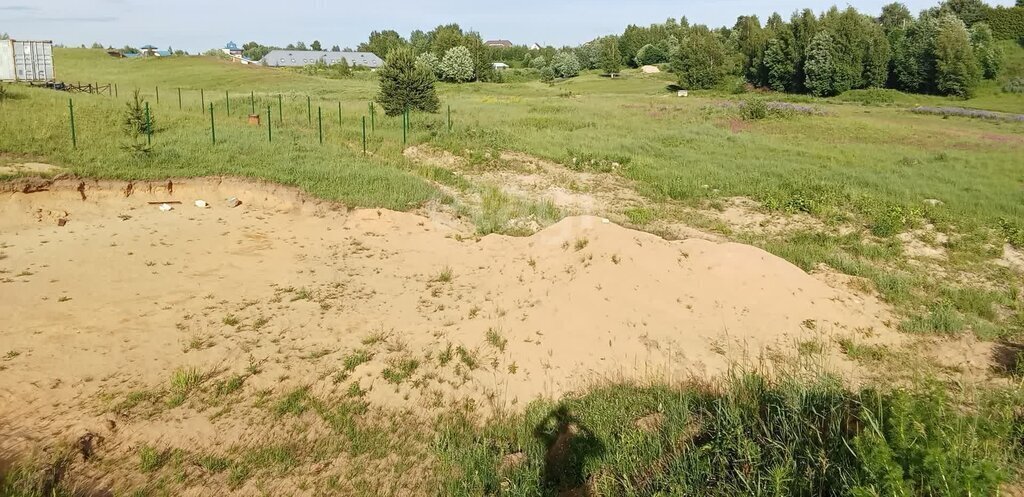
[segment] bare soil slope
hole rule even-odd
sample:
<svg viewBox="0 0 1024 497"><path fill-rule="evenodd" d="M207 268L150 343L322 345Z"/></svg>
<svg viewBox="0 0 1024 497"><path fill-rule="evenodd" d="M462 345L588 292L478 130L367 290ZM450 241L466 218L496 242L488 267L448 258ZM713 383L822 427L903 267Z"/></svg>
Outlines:
<svg viewBox="0 0 1024 497"><path fill-rule="evenodd" d="M230 417L174 415L160 422L137 419L124 401L134 392L167 389L175 371L197 370L204 380L245 375L244 392L284 392L302 385L319 394L343 393L357 383L376 404L428 408L457 399L471 399L484 406L513 408L540 396L558 396L592 381L608 378L671 378L721 373L734 361L794 349L797 343L846 335L888 343L902 339L887 328L888 310L874 298L831 287L783 260L754 247L695 239L671 242L594 217L570 217L528 238L468 236L428 217L382 210L347 211L337 205L312 201L290 189L224 178L140 184L61 181L9 184L0 201L0 389L0 424L10 431L0 444L27 443L50 436L78 436L114 421L141 439L157 437L175 444L227 444L246 429ZM169 213L147 202L181 200ZM825 357L844 364L834 347L825 347ZM228 197L241 199L241 206L227 207ZM197 198L210 203L209 209L194 206Z"/></svg>

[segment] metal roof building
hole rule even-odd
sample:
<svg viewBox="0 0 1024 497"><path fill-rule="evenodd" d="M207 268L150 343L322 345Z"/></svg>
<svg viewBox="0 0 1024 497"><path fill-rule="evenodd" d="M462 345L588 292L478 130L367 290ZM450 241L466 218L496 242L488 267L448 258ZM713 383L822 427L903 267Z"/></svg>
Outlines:
<svg viewBox="0 0 1024 497"><path fill-rule="evenodd" d="M344 52L322 51L278 50L272 50L260 61L271 67L299 67L314 64L321 60L329 66L337 63L344 58L350 66L361 66L375 69L381 67L384 62L375 54L368 52Z"/></svg>

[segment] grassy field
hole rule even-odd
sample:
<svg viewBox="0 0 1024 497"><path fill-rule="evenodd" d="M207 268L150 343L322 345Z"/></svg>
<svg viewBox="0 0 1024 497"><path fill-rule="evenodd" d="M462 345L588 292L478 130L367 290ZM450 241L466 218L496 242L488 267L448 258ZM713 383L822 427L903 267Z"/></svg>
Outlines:
<svg viewBox="0 0 1024 497"><path fill-rule="evenodd" d="M1007 247L1024 249L1024 123L915 114L912 105L955 106L1024 114L1024 96L1001 93L1001 81L987 82L976 98L967 101L884 92L855 92L828 100L769 94L728 95L701 91L681 99L665 90L672 76L630 73L615 81L590 74L551 85L540 83L438 85L443 107L451 106L454 125L449 133L445 115L413 115L408 145L427 145L460 156L480 172L510 167L498 153L514 150L558 163L578 172L612 172L632 184L646 204L617 213L616 221L671 236L665 225L687 224L762 247L809 271L826 268L862 278L899 312L904 332L955 336L967 334L1019 343L1024 331L1024 309L1020 273L998 263ZM446 495L555 495L585 487L603 495L993 495L1001 483L1016 479L1022 436L1020 388L973 391L920 379L907 389L845 387L830 378L772 380L745 374L719 385L611 386L559 401L538 401L522 412L482 421L456 408L425 426L401 413L377 413L358 398L320 399L300 391L267 403L268 415L286 425L312 416L331 429L322 438L208 454L140 448L138 470L152 481L132 495L173 495L182 467L199 465L240 485L252 477L287 473L343 454L358 462L350 474L305 476L320 491L376 495L373 477L413 473L411 493ZM481 191L485 204L471 216L481 234L508 231L508 221L527 212L549 223L563 214L538 200L491 192L474 178L404 157L400 118L375 117L364 155L361 128L377 84L370 72L337 81L206 58L114 60L98 50L61 49L55 55L60 80L118 84L118 96L73 95L78 146L71 148L67 93L15 87L0 105L0 165L35 160L57 164L81 176L126 179L234 175L298 186L312 194L356 206L410 210L436 200L466 210L446 191ZM157 127L149 153L131 149L119 117L132 90L138 88L151 104ZM759 212L814 221L776 230L743 230L715 217L737 196L756 201ZM740 107L755 99L810 105L816 112L773 112L765 119L744 119ZM912 257L900 235L920 236L945 255L933 261ZM10 473L0 495L31 495L32 474ZM1008 58L1004 78L1024 75L1024 48L1005 43ZM569 426L586 440L558 457L551 449ZM271 111L273 142L264 126L248 126L251 91L258 115ZM213 103L217 144L213 145L204 107ZM318 143L317 108L323 111L324 144ZM385 458L395 474L379 472Z"/></svg>

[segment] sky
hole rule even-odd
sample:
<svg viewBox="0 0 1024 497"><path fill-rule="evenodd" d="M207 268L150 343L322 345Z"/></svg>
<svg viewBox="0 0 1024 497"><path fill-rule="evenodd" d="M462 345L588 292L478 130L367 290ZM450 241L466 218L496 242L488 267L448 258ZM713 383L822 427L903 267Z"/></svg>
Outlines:
<svg viewBox="0 0 1024 497"><path fill-rule="evenodd" d="M463 28L479 32L484 39L507 39L519 44L576 45L606 34L621 33L627 24L643 25L686 16L692 24L732 25L738 15L757 14L763 20L775 10L787 17L793 11L808 7L820 12L836 2L824 0L777 0L772 2L731 0L701 0L679 1L655 0L523 0L501 1L456 0L446 2L431 0L379 0L359 1L297 0L290 2L262 0L207 1L187 0L0 0L0 33L7 32L14 39L50 40L68 45L99 43L115 46L152 44L162 48L171 47L194 53L224 46L229 40L241 44L248 41L280 46L297 41L320 40L325 47L336 45L354 48L374 30L394 29L406 36L414 29L428 31L439 24L458 22ZM889 0L858 0L848 3L861 11L876 15ZM939 0L907 0L903 1L914 13L937 4ZM989 0L990 5L1013 5L1014 0Z"/></svg>

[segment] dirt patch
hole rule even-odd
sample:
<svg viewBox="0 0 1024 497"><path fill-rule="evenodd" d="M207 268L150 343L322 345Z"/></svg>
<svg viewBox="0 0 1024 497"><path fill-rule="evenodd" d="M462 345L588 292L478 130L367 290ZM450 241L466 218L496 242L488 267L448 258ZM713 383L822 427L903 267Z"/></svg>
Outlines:
<svg viewBox="0 0 1024 497"><path fill-rule="evenodd" d="M515 407L540 396L558 396L600 378L666 378L725 372L733 362L770 346L790 346L797 338L863 328L891 334L883 322L888 309L874 299L829 287L783 260L754 247L694 239L674 243L593 217L570 217L528 238L489 236L477 241L425 217L382 210L348 210L338 205L308 199L291 189L228 179L135 184L59 181L36 193L9 192L0 197L0 278L4 374L0 379L0 416L11 428L32 433L103 433L110 418L103 409L86 408L99 393L120 400L131 390L167 389L174 371L194 367L207 382L259 369L245 380L245 392L283 391L304 385L321 394L342 393L356 383L376 404L436 406L451 398L472 398L484 405ZM117 420L119 430L159 437L175 444L215 444L239 438L238 430L204 417L167 421ZM61 213L69 220L64 227L37 216L40 211ZM148 202L177 202L169 213ZM241 199L239 208L226 207L229 197ZM206 200L211 208L195 208L196 199ZM814 331L801 325L810 319L818 324Z"/></svg>
<svg viewBox="0 0 1024 497"><path fill-rule="evenodd" d="M29 162L24 163L19 163L4 165L0 165L0 175L49 175L59 173L63 171L63 169L53 165L43 163Z"/></svg>
<svg viewBox="0 0 1024 497"><path fill-rule="evenodd" d="M1020 272L1024 272L1024 252L1009 244L1005 244L1002 257L997 260L997 264L1013 269Z"/></svg>
<svg viewBox="0 0 1024 497"><path fill-rule="evenodd" d="M936 231L934 225L928 224L921 228L913 231L899 234L898 238L903 244L906 255L913 258L920 258L944 260L947 258L947 252L945 246L949 241L949 235Z"/></svg>

